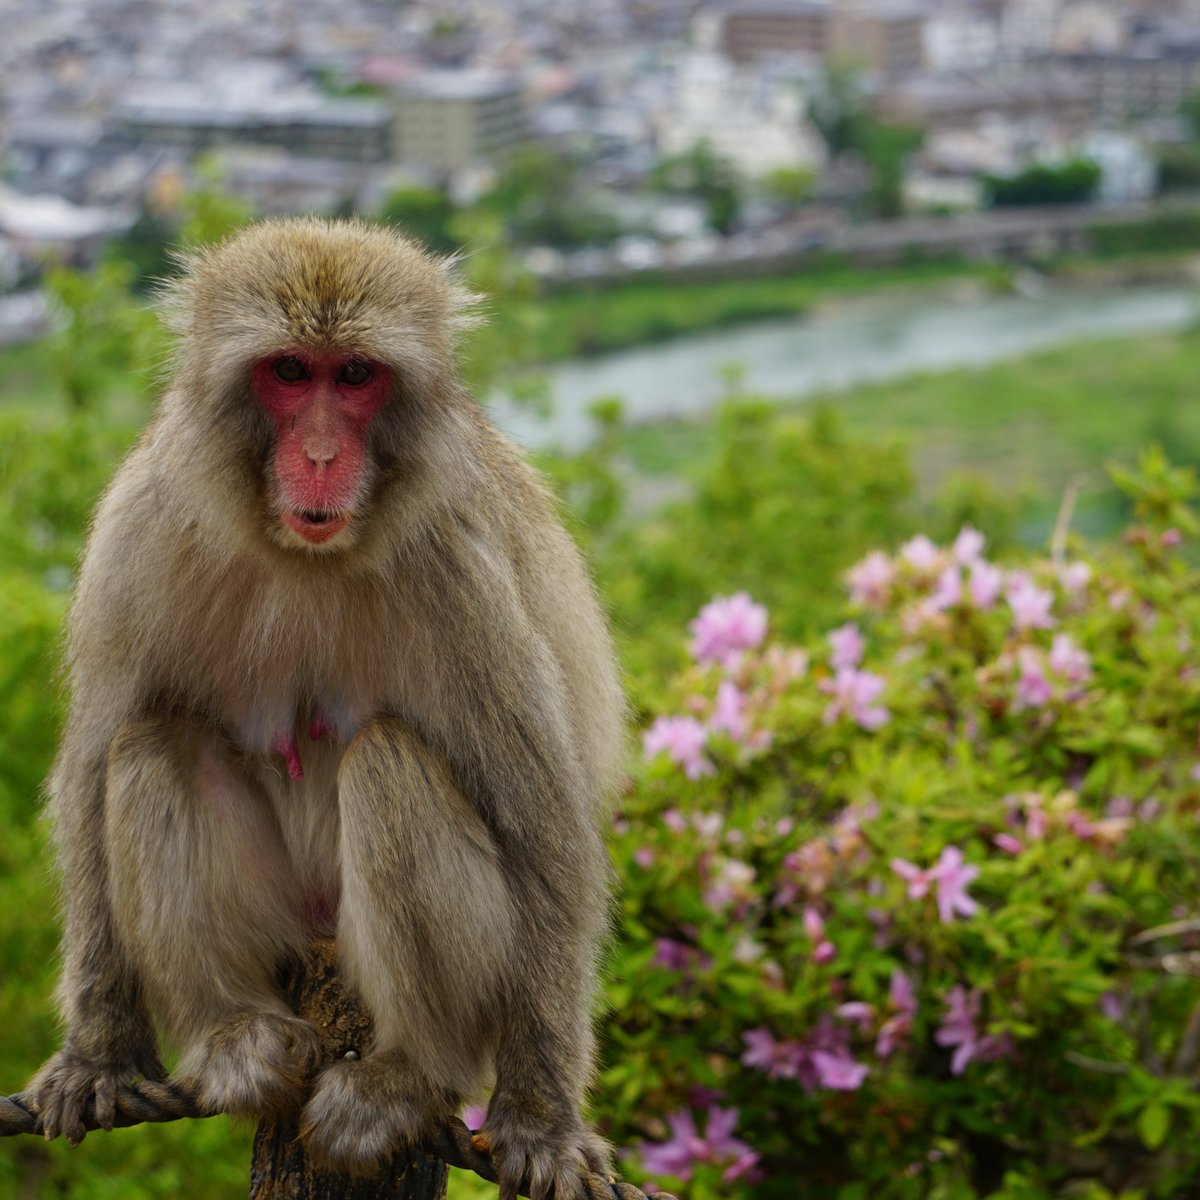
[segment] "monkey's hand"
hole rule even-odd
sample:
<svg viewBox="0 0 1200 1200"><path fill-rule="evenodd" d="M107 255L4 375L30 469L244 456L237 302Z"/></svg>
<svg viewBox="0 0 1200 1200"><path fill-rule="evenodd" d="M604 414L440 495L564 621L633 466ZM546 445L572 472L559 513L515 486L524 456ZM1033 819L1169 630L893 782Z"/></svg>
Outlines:
<svg viewBox="0 0 1200 1200"><path fill-rule="evenodd" d="M300 1118L300 1135L311 1158L324 1167L354 1175L370 1174L404 1146L412 1146L430 1137L456 1109L452 1096L440 1093L417 1073L400 1054L387 1053L360 1060L342 1060L322 1071Z"/></svg>
<svg viewBox="0 0 1200 1200"><path fill-rule="evenodd" d="M105 1055L83 1052L69 1038L67 1044L46 1062L29 1084L28 1090L44 1136L49 1140L63 1134L71 1146L77 1146L85 1137L84 1115L91 1109L100 1127L110 1131L114 1126L116 1097L119 1090L139 1077L155 1080L165 1079L166 1073L151 1042Z"/></svg>
<svg viewBox="0 0 1200 1200"><path fill-rule="evenodd" d="M515 1102L498 1092L492 1099L484 1128L472 1139L476 1149L491 1153L499 1175L501 1200L516 1200L519 1188L526 1186L531 1200L583 1200L585 1195L583 1175L592 1172L611 1179L611 1149L603 1139L586 1127L576 1112L571 1109L556 1111L543 1101Z"/></svg>

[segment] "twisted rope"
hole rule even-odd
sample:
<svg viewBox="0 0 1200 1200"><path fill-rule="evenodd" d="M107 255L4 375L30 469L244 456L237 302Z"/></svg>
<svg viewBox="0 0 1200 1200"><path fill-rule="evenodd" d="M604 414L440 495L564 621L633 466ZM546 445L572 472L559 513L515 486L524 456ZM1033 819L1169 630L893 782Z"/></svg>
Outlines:
<svg viewBox="0 0 1200 1200"><path fill-rule="evenodd" d="M112 1128L128 1127L143 1123L159 1123L185 1118L203 1118L217 1115L202 1108L191 1094L172 1081L158 1082L144 1080L122 1087L117 1093ZM498 1183L498 1176L489 1155L473 1147L471 1133L461 1121L453 1118L444 1125L426 1148L451 1166L471 1171L490 1182ZM40 1123L24 1093L10 1096L0 1096L0 1137L41 1133ZM590 1173L582 1177L587 1200L676 1200L665 1192L644 1193L629 1183L611 1182L601 1175ZM88 1131L102 1128L90 1107L81 1120Z"/></svg>

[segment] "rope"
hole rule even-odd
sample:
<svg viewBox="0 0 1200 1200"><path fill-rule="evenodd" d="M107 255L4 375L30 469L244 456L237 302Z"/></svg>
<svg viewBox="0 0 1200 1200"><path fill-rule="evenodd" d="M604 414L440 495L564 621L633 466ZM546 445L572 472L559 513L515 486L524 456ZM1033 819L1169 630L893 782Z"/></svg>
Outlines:
<svg viewBox="0 0 1200 1200"><path fill-rule="evenodd" d="M142 1081L121 1087L116 1096L113 1128L122 1128L144 1123L163 1122L186 1118L202 1118L217 1115L202 1108L186 1090L171 1082ZM452 1119L443 1126L427 1149L452 1166L471 1171L490 1182L498 1182L498 1176L489 1155L474 1148L472 1134L460 1120ZM41 1133L40 1126L29 1100L23 1093L0 1098L0 1137ZM665 1192L644 1193L631 1184L610 1181L601 1175L590 1173L582 1177L588 1200L676 1200ZM101 1128L90 1108L83 1116L82 1123L87 1131Z"/></svg>

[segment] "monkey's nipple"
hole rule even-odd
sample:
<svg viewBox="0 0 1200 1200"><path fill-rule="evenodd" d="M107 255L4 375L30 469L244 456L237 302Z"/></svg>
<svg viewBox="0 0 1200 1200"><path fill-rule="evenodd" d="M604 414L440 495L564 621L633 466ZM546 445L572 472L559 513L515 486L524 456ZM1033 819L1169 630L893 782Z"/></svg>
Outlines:
<svg viewBox="0 0 1200 1200"><path fill-rule="evenodd" d="M291 731L281 730L275 735L274 746L275 752L283 757L289 776L292 780L298 781L304 778L303 769L295 736Z"/></svg>

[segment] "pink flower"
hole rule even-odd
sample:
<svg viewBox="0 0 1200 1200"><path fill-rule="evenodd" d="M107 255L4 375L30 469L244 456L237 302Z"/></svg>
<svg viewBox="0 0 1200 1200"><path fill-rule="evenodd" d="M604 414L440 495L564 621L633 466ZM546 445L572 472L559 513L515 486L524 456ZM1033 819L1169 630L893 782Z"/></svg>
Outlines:
<svg viewBox="0 0 1200 1200"><path fill-rule="evenodd" d="M889 1000L893 1013L881 1026L876 1041L876 1054L883 1059L888 1057L910 1036L912 1023L918 1011L918 1005L911 981L901 969L895 968L892 974L889 986Z"/></svg>
<svg viewBox="0 0 1200 1200"><path fill-rule="evenodd" d="M642 1143L642 1166L647 1173L671 1176L685 1182L691 1179L696 1163L713 1163L726 1166L722 1177L727 1183L741 1177L750 1177L759 1157L747 1144L732 1136L739 1112L736 1108L722 1109L714 1105L709 1107L706 1133L702 1136L698 1131L692 1114L684 1109L666 1118L673 1138L659 1145Z"/></svg>
<svg viewBox="0 0 1200 1200"><path fill-rule="evenodd" d="M1020 707L1043 707L1053 696L1053 689L1043 672L1041 653L1033 647L1021 646L1017 655L1019 671L1016 693L1016 700Z"/></svg>
<svg viewBox="0 0 1200 1200"><path fill-rule="evenodd" d="M1054 672L1071 683L1080 684L1085 682L1090 678L1091 672L1090 658L1086 651L1076 645L1068 634L1055 634L1048 658L1049 666Z"/></svg>
<svg viewBox="0 0 1200 1200"><path fill-rule="evenodd" d="M939 576L929 602L933 610L940 611L956 607L962 602L963 594L961 569L956 565L945 568Z"/></svg>
<svg viewBox="0 0 1200 1200"><path fill-rule="evenodd" d="M747 725L744 713L745 698L733 680L725 680L719 686L712 715L708 723L709 730L713 732L724 732L735 741L739 741L745 736Z"/></svg>
<svg viewBox="0 0 1200 1200"><path fill-rule="evenodd" d="M926 536L922 534L911 539L902 545L899 550L900 556L914 568L921 573L931 574L942 563L942 555L934 543Z"/></svg>
<svg viewBox="0 0 1200 1200"><path fill-rule="evenodd" d="M1070 594L1076 594L1084 590L1091 579L1092 573L1090 566L1084 562L1075 562L1061 566L1058 573L1059 582L1065 591Z"/></svg>
<svg viewBox="0 0 1200 1200"><path fill-rule="evenodd" d="M683 767L687 778L694 780L715 770L702 753L705 745L707 734L703 726L693 718L684 716L670 717L664 716L657 719L643 734L643 747L646 758L651 758L664 751L672 761Z"/></svg>
<svg viewBox="0 0 1200 1200"><path fill-rule="evenodd" d="M824 938L824 921L819 912L814 908L810 906L804 909L803 916L803 927L806 935L812 942L818 942Z"/></svg>
<svg viewBox="0 0 1200 1200"><path fill-rule="evenodd" d="M1014 625L1017 630L1023 630L1039 628L1051 628L1056 623L1050 612L1054 597L1050 591L1038 587L1025 577L1010 586L1006 597L1013 614Z"/></svg>
<svg viewBox="0 0 1200 1200"><path fill-rule="evenodd" d="M735 903L744 904L753 898L751 886L755 877L754 868L745 863L730 859L721 859L713 872L711 880L702 897L706 906L715 913L721 913Z"/></svg>
<svg viewBox="0 0 1200 1200"><path fill-rule="evenodd" d="M698 662L719 662L728 669L736 666L742 652L757 647L765 637L767 625L767 609L753 602L747 592L739 592L730 597L718 597L702 608L689 627L693 635L691 651Z"/></svg>
<svg viewBox="0 0 1200 1200"><path fill-rule="evenodd" d="M996 602L1003 588L1004 580L1004 572L998 567L984 561L979 561L972 566L969 587L970 602L978 609L987 610Z"/></svg>
<svg viewBox="0 0 1200 1200"><path fill-rule="evenodd" d="M986 541L984 535L970 526L964 526L955 539L952 550L955 561L965 566L973 565L979 561Z"/></svg>
<svg viewBox="0 0 1200 1200"><path fill-rule="evenodd" d="M1181 531L1176 528L1169 528L1160 535L1160 545L1164 548L1170 548L1181 544L1184 539Z"/></svg>
<svg viewBox="0 0 1200 1200"><path fill-rule="evenodd" d="M994 836L992 840L994 844L1000 849L1012 855L1018 855L1023 851L1024 847L1020 840L1011 834L1003 833L999 833Z"/></svg>
<svg viewBox="0 0 1200 1200"><path fill-rule="evenodd" d="M862 728L872 732L890 720L890 712L884 707L873 704L885 688L884 679L870 672L859 671L852 667L846 667L838 670L833 680L823 680L820 685L821 690L834 696L833 702L827 707L823 717L825 724L831 724L841 717L849 716Z"/></svg>
<svg viewBox="0 0 1200 1200"><path fill-rule="evenodd" d="M687 827L687 822L683 815L676 809L672 808L663 812L662 817L663 824L673 833L682 833L686 831Z"/></svg>
<svg viewBox="0 0 1200 1200"><path fill-rule="evenodd" d="M649 847L640 847L634 851L633 857L636 865L643 870L646 870L653 866L656 859L655 851Z"/></svg>
<svg viewBox="0 0 1200 1200"><path fill-rule="evenodd" d="M962 987L957 985L948 995L946 1016L934 1039L938 1045L956 1048L951 1063L952 1074L959 1075L975 1054L979 1037L976 1026L982 999L977 989L969 993Z"/></svg>
<svg viewBox="0 0 1200 1200"><path fill-rule="evenodd" d="M891 868L906 881L908 898L921 899L928 893L930 886L936 884L939 917L944 923L953 920L956 913L966 916L973 915L979 906L966 894L966 887L978 876L978 867L963 864L961 851L956 846L946 846L932 868L922 870L910 862L898 858L891 861Z"/></svg>
<svg viewBox="0 0 1200 1200"><path fill-rule="evenodd" d="M878 606L886 603L890 586L894 576L894 569L888 557L880 551L873 551L846 573L846 578L853 603L865 606Z"/></svg>
<svg viewBox="0 0 1200 1200"><path fill-rule="evenodd" d="M964 865L961 851L953 845L944 848L937 862L930 872L937 884L937 902L940 919L945 923L952 921L956 913L968 918L978 911L978 904L967 895L966 888L979 875L979 868L971 865Z"/></svg>
<svg viewBox="0 0 1200 1200"><path fill-rule="evenodd" d="M769 1030L762 1028L744 1032L742 1036L747 1048L741 1059L742 1064L762 1071L771 1079L797 1079L807 1060L807 1049L799 1042L793 1039L777 1041Z"/></svg>
<svg viewBox="0 0 1200 1200"><path fill-rule="evenodd" d="M935 1042L939 1045L956 1048L951 1062L951 1072L960 1075L970 1061L989 1061L1003 1057L1011 1052L1012 1046L1011 1038L1006 1034L1000 1037L990 1035L981 1037L976 1026L980 1014L981 993L976 989L969 992L957 985L947 997L947 1013L942 1025L935 1033Z"/></svg>
<svg viewBox="0 0 1200 1200"><path fill-rule="evenodd" d="M832 648L830 663L836 669L855 667L861 660L865 647L865 642L856 624L852 622L844 625L830 632L826 637Z"/></svg>
<svg viewBox="0 0 1200 1200"><path fill-rule="evenodd" d="M927 894L933 878L932 872L918 868L915 864L895 857L890 863L892 870L906 881L908 898L914 900L923 898Z"/></svg>
<svg viewBox="0 0 1200 1200"><path fill-rule="evenodd" d="M869 1072L869 1068L865 1065L855 1062L848 1054L836 1053L814 1050L810 1057L817 1074L820 1086L833 1090L856 1090L861 1086Z"/></svg>
<svg viewBox="0 0 1200 1200"><path fill-rule="evenodd" d="M869 1029L873 1022L874 1016L872 1006L862 1001L850 1001L837 1006L835 1010L836 1015L842 1019L858 1025L861 1029Z"/></svg>
<svg viewBox="0 0 1200 1200"><path fill-rule="evenodd" d="M805 908L803 915L803 925L806 936L815 944L812 957L814 962L821 964L831 961L836 955L836 948L833 943L825 938L824 934L825 926L824 921L819 912L810 906Z"/></svg>

